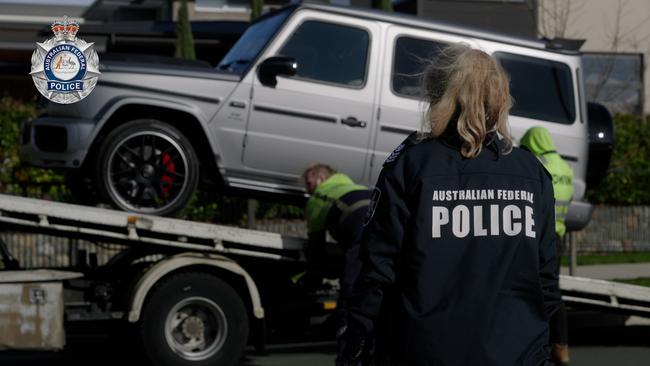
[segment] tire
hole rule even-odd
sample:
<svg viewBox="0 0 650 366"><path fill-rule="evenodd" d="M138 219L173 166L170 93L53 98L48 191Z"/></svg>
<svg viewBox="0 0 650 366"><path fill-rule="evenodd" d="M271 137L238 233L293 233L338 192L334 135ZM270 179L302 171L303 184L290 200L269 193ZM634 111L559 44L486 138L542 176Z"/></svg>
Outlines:
<svg viewBox="0 0 650 366"><path fill-rule="evenodd" d="M97 188L102 197L115 208L131 212L163 216L171 216L182 210L189 202L197 186L199 179L199 165L197 157L188 139L174 127L162 121L148 119L130 121L118 127L107 135L99 150L96 169Z"/></svg>
<svg viewBox="0 0 650 366"><path fill-rule="evenodd" d="M235 366L241 358L248 337L249 322L245 306L238 294L226 283L217 277L204 273L190 272L173 276L159 285L146 303L141 321L141 343L147 356L153 365L168 366Z"/></svg>

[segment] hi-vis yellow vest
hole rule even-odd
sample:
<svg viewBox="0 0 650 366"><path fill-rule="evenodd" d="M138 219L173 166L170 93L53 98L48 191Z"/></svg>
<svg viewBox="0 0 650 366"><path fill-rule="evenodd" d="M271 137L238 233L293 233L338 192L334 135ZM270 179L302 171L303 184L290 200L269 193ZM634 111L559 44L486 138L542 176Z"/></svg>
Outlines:
<svg viewBox="0 0 650 366"><path fill-rule="evenodd" d="M527 131L521 140L521 145L526 146L542 163L552 177L555 202L555 214L556 222L555 226L556 232L559 236L563 236L566 232L566 227L565 222L568 208L574 192L573 183L573 172L571 168L557 152L550 135L546 129L542 127L533 127Z"/></svg>
<svg viewBox="0 0 650 366"><path fill-rule="evenodd" d="M357 204L350 207L337 200L348 193L357 190L367 190L365 186L355 184L349 177L341 173L335 173L318 186L307 202L306 207L306 213L308 228L308 232L311 233L326 229L327 216L333 205L337 205L342 213L342 219L348 213L357 209ZM369 202L368 200L357 203L367 206Z"/></svg>

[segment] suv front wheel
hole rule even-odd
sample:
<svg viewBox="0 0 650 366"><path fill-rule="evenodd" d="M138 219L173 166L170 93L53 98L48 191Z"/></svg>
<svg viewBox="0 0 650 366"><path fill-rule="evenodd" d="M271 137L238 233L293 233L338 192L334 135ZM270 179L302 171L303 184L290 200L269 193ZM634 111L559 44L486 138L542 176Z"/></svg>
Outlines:
<svg viewBox="0 0 650 366"><path fill-rule="evenodd" d="M102 196L114 207L127 211L145 214L160 215L172 215L183 209L189 201L197 185L199 177L198 159L188 139L177 129L165 122L149 119L142 119L128 122L118 127L109 134L103 142L99 151L96 169L97 185Z"/></svg>

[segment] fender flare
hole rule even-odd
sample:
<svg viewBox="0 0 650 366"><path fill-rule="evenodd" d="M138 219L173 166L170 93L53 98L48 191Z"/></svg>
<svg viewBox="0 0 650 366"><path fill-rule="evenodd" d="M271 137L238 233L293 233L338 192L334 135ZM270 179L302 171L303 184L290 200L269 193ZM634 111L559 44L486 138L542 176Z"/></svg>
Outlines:
<svg viewBox="0 0 650 366"><path fill-rule="evenodd" d="M160 279L177 270L198 265L215 267L243 277L250 296L251 305L255 318L260 319L264 318L264 310L261 303L261 299L256 285L251 276L238 264L234 261L224 256L211 254L187 253L183 253L162 260L158 262L152 267L138 280L132 292L127 320L132 323L139 321L144 303L151 289L157 284Z"/></svg>
<svg viewBox="0 0 650 366"><path fill-rule="evenodd" d="M104 127L109 120L120 108L131 105L142 105L174 110L186 113L194 117L198 122L210 146L211 150L215 156L221 156L222 152L218 149L218 145L214 139L214 137L210 132L208 126L209 122L208 118L197 106L184 103L177 100L169 100L161 98L141 97L126 96L112 99L94 118L96 122L95 127L88 139L88 145L85 147L88 151L95 143L97 138Z"/></svg>

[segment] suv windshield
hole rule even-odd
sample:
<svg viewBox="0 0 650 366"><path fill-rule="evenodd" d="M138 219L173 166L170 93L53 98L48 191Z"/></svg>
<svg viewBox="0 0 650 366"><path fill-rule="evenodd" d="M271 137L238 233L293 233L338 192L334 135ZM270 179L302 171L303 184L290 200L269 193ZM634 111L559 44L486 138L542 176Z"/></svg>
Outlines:
<svg viewBox="0 0 650 366"><path fill-rule="evenodd" d="M217 66L217 70L229 72L235 74L242 75L268 43L290 14L293 9L285 9L269 16L263 18L249 26L245 32Z"/></svg>

